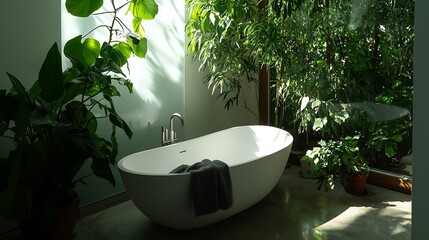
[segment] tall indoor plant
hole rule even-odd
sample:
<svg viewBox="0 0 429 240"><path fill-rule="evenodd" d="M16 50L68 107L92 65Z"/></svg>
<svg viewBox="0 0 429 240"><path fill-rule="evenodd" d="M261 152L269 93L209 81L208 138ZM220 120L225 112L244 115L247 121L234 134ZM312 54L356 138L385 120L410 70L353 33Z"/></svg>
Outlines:
<svg viewBox="0 0 429 240"><path fill-rule="evenodd" d="M133 132L116 111L113 98L121 96L116 86L124 85L131 93L133 85L122 70L128 63L128 59L133 55L144 58L147 50L147 44L141 20L153 19L158 11L158 5L152 0L133 0L117 7L114 0L109 1L113 10L103 11L103 0L84 1L74 0L66 0L67 11L74 16L87 17L93 14L110 14L112 18L111 25L99 25L93 30L105 28L108 33L108 39L102 43L95 39L80 35L68 41L63 50L65 56L70 60L71 66L63 71L60 50L55 42L50 49L40 69L38 78L30 89L26 89L20 81L11 74L7 73L13 88L9 91L0 89L0 136L11 140L14 147L7 156L0 158L0 213L8 219L17 220L30 226L35 238L56 238L46 233L52 230L53 208L65 206L76 198L74 191L75 177L85 161L91 161L91 167L95 175L105 179L115 186L115 181L110 167L115 164L119 144L116 139L116 127L121 128L130 139ZM110 140L100 136L97 130L100 119L107 119L112 127ZM127 6L134 17L130 30L116 14Z"/></svg>
<svg viewBox="0 0 429 240"><path fill-rule="evenodd" d="M189 19L185 26L187 34L190 40L187 49L193 57L201 61L200 70L205 70L206 75L205 82L208 87L212 89L212 94L218 94L218 97L225 101L225 108L229 108L237 104L240 100L242 88L258 82L257 76L258 70L258 61L243 32L252 24L255 17L258 16L258 9L256 1L249 1L245 0L231 1L191 0L185 0L190 13Z"/></svg>

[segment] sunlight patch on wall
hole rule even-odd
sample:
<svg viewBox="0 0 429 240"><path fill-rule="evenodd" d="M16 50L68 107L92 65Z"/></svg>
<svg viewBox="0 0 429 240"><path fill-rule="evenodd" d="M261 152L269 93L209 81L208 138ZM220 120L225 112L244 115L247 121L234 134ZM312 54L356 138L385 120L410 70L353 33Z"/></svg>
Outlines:
<svg viewBox="0 0 429 240"><path fill-rule="evenodd" d="M179 1L165 0L157 0L159 11L154 20L143 21L146 37L148 41L148 52L144 59L132 57L128 60L130 68L124 67L123 71L134 84L132 97L122 87L118 87L123 97L117 100L117 108L131 124L139 129L148 127L148 125L155 124L159 118L164 119L173 112L180 111L184 108L184 64L185 52L184 47L185 43L184 22L184 3ZM108 14L101 14L83 19L69 15L64 6L66 0L62 0L62 48L68 40L78 35L85 35L91 33L87 36L97 39L101 43L107 40L108 32L107 28L99 28L92 32L94 27L101 24L110 25L112 16ZM127 6L120 11L121 17L126 23L131 23L132 19L130 14L126 15ZM115 0L116 7L127 2L124 0ZM68 60L63 62L64 68L69 66ZM108 11L109 9L100 10L96 12ZM106 1L105 6L111 7Z"/></svg>

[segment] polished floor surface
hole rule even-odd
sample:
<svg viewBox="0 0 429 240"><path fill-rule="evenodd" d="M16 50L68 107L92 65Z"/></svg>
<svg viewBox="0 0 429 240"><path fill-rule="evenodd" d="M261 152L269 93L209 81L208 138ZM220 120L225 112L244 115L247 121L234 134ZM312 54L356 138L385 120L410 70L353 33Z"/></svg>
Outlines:
<svg viewBox="0 0 429 240"><path fill-rule="evenodd" d="M169 229L152 222L141 213L130 200L81 219L76 226L76 240L111 240L115 239L128 240L140 239L149 240L193 240L208 239L237 240L263 240L286 239L294 240L309 239L321 240L330 239L336 240L359 239L372 240L395 239L402 240L411 239L411 196L372 185L367 185L367 196L356 196L346 193L340 184L331 192L317 191L317 180L301 178L299 174L300 167L290 166L285 171L279 183L271 193L259 203L243 212L216 224L199 229L182 231Z"/></svg>
<svg viewBox="0 0 429 240"><path fill-rule="evenodd" d="M335 190L327 193L317 190L317 180L300 178L299 173L300 167L292 166L285 170L283 177L273 191L263 200L254 206L243 212L219 223L201 229L181 231L168 229L151 222L129 201L81 219L77 227L76 240L97 239L142 239L149 240L176 239L191 240L195 239L256 240L287 239L295 240L306 239L337 239L341 240L352 239L378 240L387 239L411 239L411 196L372 185L367 186L368 195L364 196L354 196L345 192L341 185L337 185Z"/></svg>

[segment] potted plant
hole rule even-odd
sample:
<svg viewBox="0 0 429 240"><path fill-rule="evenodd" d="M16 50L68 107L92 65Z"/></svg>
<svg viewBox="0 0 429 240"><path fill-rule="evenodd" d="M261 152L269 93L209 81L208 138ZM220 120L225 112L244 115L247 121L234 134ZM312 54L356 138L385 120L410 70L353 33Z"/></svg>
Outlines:
<svg viewBox="0 0 429 240"><path fill-rule="evenodd" d="M319 146L307 151L306 155L303 158L304 161L310 161L314 164L312 167L312 173L320 176L319 178L318 185L319 191L324 183L326 191L332 190L335 186L337 178L343 178L345 181L345 188L347 192L358 195L362 195L365 194L365 185L368 174L368 164L364 157L361 154L358 146L360 135L355 135L353 136L347 136L338 140L323 140L319 141ZM364 181L360 185L349 181L360 180ZM354 190L354 186L360 186L360 189Z"/></svg>
<svg viewBox="0 0 429 240"><path fill-rule="evenodd" d="M131 93L133 84L126 77L121 68L127 64L132 53L139 57L144 57L147 48L141 23L143 19L152 19L158 11L156 3L152 0L144 1L133 0L117 8L112 0L113 11L99 13L108 13L113 15L111 26L101 25L95 28L106 27L109 34L108 41L101 44L95 39L83 36L77 36L66 43L63 50L65 55L71 62L71 66L63 71L61 55L56 42L50 49L41 67L37 81L28 90L13 74L7 73L13 88L9 91L0 89L0 137L10 139L14 147L7 156L0 156L0 213L8 219L19 221L21 226L31 239L70 239L78 214L78 197L74 191L75 177L85 161L90 161L93 173L115 185L115 181L110 167L115 164L119 144L116 139L116 127L122 129L128 137L132 138L132 131L116 111L113 98L121 96L116 86L125 86ZM103 4L102 0L88 1L66 0L67 11L75 16L86 17L99 9ZM117 16L117 12L127 5L134 16L133 31L129 30ZM112 128L110 139L103 138L97 131L98 123L107 118ZM71 212L70 228L64 225L66 217L54 218L61 212ZM118 32L120 36L126 36L125 40L114 38Z"/></svg>

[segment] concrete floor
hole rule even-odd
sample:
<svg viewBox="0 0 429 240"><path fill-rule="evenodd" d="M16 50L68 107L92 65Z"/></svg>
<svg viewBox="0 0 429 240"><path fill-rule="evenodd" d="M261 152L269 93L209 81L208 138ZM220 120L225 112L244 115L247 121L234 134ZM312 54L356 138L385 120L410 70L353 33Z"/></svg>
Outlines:
<svg viewBox="0 0 429 240"><path fill-rule="evenodd" d="M368 195L364 196L354 196L345 192L340 184L331 192L317 191L317 180L300 178L299 173L300 167L292 166L287 168L279 183L271 193L262 201L245 211L219 223L201 229L181 231L168 229L152 222L141 213L130 200L126 202L81 219L76 228L76 240L103 239L143 239L147 240L180 239L192 240L197 239L255 240L288 239L294 240L307 239L339 239L343 240L350 239L380 240L385 239L411 239L411 195L401 193L371 185L367 186Z"/></svg>
<svg viewBox="0 0 429 240"><path fill-rule="evenodd" d="M310 239L321 240L332 239L336 240L359 239L372 240L395 239L402 240L411 239L411 195L406 194L367 184L368 195L364 196L356 196L346 193L340 183L332 192L317 191L317 180L301 178L299 174L300 167L290 166L286 170L276 187L265 199L247 210L219 223L199 229L182 231L169 229L152 222L139 211L130 200L110 208L80 219L76 227L76 240L132 240L136 239L153 240L198 240L202 239L211 240L269 240L276 239L305 240Z"/></svg>

